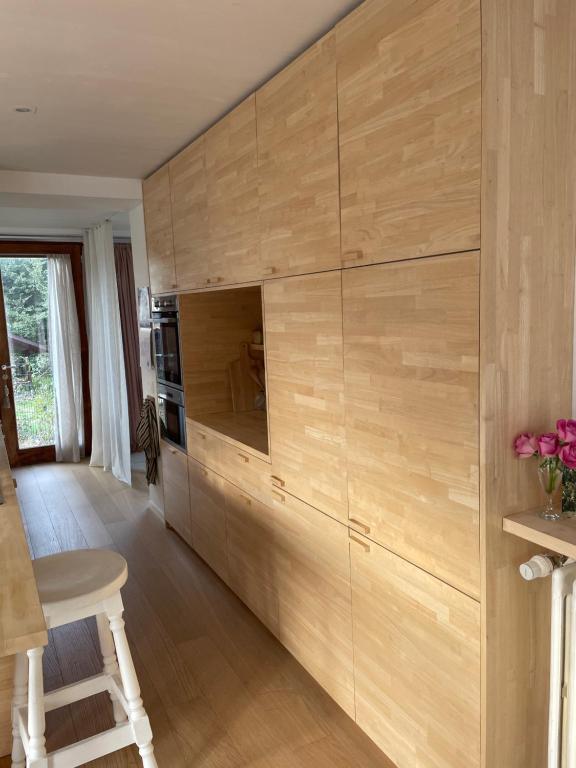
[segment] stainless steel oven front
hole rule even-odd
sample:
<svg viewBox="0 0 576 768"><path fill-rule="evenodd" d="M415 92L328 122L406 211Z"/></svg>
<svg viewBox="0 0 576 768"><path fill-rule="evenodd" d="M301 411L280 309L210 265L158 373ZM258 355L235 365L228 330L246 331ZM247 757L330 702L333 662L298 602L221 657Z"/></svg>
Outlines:
<svg viewBox="0 0 576 768"><path fill-rule="evenodd" d="M184 400L184 394L182 390L162 384L158 384L158 407L161 437L166 441L178 448L184 451L186 450L186 426Z"/></svg>
<svg viewBox="0 0 576 768"><path fill-rule="evenodd" d="M178 308L178 301L177 296L152 297L152 323L155 355L156 373L158 383L181 389L183 384L181 365Z"/></svg>

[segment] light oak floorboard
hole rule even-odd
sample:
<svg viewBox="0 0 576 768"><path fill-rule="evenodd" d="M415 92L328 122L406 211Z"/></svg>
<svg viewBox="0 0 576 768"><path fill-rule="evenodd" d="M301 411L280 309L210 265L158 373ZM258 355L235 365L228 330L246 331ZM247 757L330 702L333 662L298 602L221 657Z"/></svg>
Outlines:
<svg viewBox="0 0 576 768"><path fill-rule="evenodd" d="M126 488L109 474L86 465L51 465L14 470L28 537L34 558L74 547L112 547L124 555L129 563L129 580L124 590L127 630L146 708L151 719L159 768L395 768L376 747L206 565L147 507L147 493L142 475L137 474L133 488ZM47 691L94 673L101 667L94 620L89 620L53 631L45 657L45 683ZM111 708L105 695L50 714L47 719L48 748L53 749L112 725ZM130 748L90 764L98 768L133 768L140 765L136 749ZM9 760L0 758L0 768L9 766Z"/></svg>

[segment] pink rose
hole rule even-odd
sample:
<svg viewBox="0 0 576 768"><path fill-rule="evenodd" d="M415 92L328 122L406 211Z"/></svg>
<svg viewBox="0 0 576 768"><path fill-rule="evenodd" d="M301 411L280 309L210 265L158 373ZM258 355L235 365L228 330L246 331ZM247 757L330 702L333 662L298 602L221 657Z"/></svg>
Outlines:
<svg viewBox="0 0 576 768"><path fill-rule="evenodd" d="M559 447L558 435L555 433L545 433L538 438L538 445L539 451L542 457L551 457L557 455Z"/></svg>
<svg viewBox="0 0 576 768"><path fill-rule="evenodd" d="M559 438L562 442L571 443L576 441L576 420L568 420L562 419L557 421L557 429Z"/></svg>
<svg viewBox="0 0 576 768"><path fill-rule="evenodd" d="M576 442L570 442L560 448L559 456L564 465L570 469L576 469Z"/></svg>
<svg viewBox="0 0 576 768"><path fill-rule="evenodd" d="M534 455L538 450L538 441L535 435L530 433L522 433L517 436L514 442L514 448L517 454L521 458L528 458Z"/></svg>

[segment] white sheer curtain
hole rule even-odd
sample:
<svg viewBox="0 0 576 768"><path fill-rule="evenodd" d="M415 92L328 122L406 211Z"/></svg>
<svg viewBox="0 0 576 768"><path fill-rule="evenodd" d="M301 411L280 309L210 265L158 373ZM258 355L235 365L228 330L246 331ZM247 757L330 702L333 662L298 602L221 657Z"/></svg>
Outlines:
<svg viewBox="0 0 576 768"><path fill-rule="evenodd" d="M84 235L84 253L89 331L90 366L90 384L92 407L92 442L91 465L110 470L121 481L131 484L129 415L114 255L112 225L108 221L86 231Z"/></svg>
<svg viewBox="0 0 576 768"><path fill-rule="evenodd" d="M55 407L54 428L56 460L79 462L84 453L84 429L80 338L70 257L55 255L47 258L48 292L48 330L49 348L53 378Z"/></svg>

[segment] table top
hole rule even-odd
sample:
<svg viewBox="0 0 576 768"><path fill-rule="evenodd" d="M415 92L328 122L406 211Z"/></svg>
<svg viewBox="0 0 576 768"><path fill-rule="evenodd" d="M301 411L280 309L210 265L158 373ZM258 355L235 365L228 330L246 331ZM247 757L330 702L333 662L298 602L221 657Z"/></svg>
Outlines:
<svg viewBox="0 0 576 768"><path fill-rule="evenodd" d="M48 640L46 626L39 599L28 546L3 437L0 429L0 492L5 502L0 505L0 657L8 656L35 647L47 645Z"/></svg>

